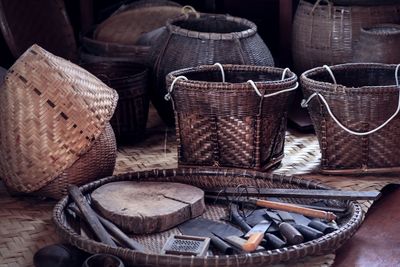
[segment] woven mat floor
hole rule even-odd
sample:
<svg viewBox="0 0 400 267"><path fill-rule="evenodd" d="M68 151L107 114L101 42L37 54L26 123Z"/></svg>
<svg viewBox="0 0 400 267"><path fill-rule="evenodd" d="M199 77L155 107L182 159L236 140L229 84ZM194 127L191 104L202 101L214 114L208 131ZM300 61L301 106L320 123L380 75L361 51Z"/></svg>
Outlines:
<svg viewBox="0 0 400 267"><path fill-rule="evenodd" d="M32 256L41 247L61 241L56 234L51 218L55 202L36 198L11 198L0 181L0 267L16 267L33 266ZM392 183L399 183L400 179L398 175L386 177L369 176L365 177L344 177L324 176L317 174L320 155L316 137L312 134L303 134L293 131L288 131L286 139L285 156L281 168L275 170L276 173L287 174L300 174L304 177L321 181L334 187L345 189L362 190L380 190L386 185ZM135 146L119 148L115 173L121 173L131 171L139 171L148 169L173 168L177 167L177 159L175 135L172 131L168 131L159 127L154 127L154 122L150 128L148 138ZM317 257L308 257L294 263L279 264L274 266L309 267L323 267L331 266L335 258L334 253ZM372 203L367 201L362 203L365 213Z"/></svg>

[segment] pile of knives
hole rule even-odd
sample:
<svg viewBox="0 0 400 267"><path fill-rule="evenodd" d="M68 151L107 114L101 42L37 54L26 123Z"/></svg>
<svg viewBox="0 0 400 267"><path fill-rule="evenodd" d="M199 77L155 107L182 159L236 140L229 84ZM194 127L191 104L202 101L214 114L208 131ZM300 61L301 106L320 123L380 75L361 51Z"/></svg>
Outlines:
<svg viewBox="0 0 400 267"><path fill-rule="evenodd" d="M195 218L180 225L179 229L184 235L209 237L211 245L217 253L227 255L254 252L260 252L273 249L280 249L287 246L296 245L322 237L337 230L338 226L335 220L339 217L346 216L347 212L346 207L323 205L332 200L339 200L343 201L350 200L377 200L380 196L380 191L365 191L361 192L351 191L327 190L279 189L266 189L258 190L252 193L247 192L246 196L237 197L237 188L227 188L216 190L205 190L206 200L216 203L224 203L229 204L229 217L222 218L224 223L203 218ZM287 198L316 199L320 202L309 205L302 205L282 202L281 199L289 199ZM249 206L243 204L250 204L254 206L253 210L248 210Z"/></svg>

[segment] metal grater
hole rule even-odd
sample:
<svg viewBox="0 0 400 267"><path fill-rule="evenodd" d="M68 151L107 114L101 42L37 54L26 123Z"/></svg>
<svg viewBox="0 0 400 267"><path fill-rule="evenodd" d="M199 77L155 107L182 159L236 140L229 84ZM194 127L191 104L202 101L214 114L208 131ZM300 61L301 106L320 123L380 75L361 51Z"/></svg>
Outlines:
<svg viewBox="0 0 400 267"><path fill-rule="evenodd" d="M163 248L161 254L177 255L200 256L206 256L207 252L210 242L210 238L206 237L201 237L182 235L171 235L168 239Z"/></svg>

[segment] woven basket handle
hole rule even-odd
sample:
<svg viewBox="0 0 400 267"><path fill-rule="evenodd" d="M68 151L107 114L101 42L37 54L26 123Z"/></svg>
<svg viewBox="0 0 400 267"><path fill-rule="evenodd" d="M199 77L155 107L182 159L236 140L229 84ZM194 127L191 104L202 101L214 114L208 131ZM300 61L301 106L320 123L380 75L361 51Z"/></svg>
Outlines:
<svg viewBox="0 0 400 267"><path fill-rule="evenodd" d="M182 7L181 12L183 14L187 16L191 15L189 14L193 14L197 17L195 18L199 18L200 17L200 13L195 10L195 8L189 5L186 5Z"/></svg>
<svg viewBox="0 0 400 267"><path fill-rule="evenodd" d="M316 92L310 95L308 99L307 100L303 99L301 105L304 108L308 107L308 103L316 96L317 96L321 99L325 106L328 112L328 113L338 126L347 132L354 135L359 136L365 136L373 133L383 128L384 127L392 120L397 116L400 111L400 86L398 74L399 74L400 64L396 67L395 71L395 75L396 85L399 90L399 92L398 105L396 110L392 115L392 116L379 126L374 129L371 130L366 132L357 132L350 129L343 125L336 117L331 110L329 105L326 100L321 94ZM327 65L322 66L327 69L333 80L335 85L337 85L337 83L332 71Z"/></svg>
<svg viewBox="0 0 400 267"><path fill-rule="evenodd" d="M287 92L292 91L297 89L299 85L297 81L295 85L295 86L290 88L284 89L283 90L268 94L266 94L262 95L258 88L253 80L248 80L247 82L251 85L256 93L261 97L266 98L281 94ZM283 81L288 71L290 71L290 69L286 67L282 73L281 81L282 79Z"/></svg>

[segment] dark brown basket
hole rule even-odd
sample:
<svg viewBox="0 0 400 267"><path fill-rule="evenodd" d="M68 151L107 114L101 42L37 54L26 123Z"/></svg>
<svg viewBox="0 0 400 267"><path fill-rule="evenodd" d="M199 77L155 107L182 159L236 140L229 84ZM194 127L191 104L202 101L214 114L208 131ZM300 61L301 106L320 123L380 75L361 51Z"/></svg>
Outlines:
<svg viewBox="0 0 400 267"><path fill-rule="evenodd" d="M174 124L173 110L171 104L164 101L164 95L166 94L165 83L165 76L172 71L184 68L216 63L273 66L274 62L269 50L257 33L257 28L255 24L247 20L226 15L204 14L196 14L200 17L194 15L184 16L168 21L167 25L167 29L160 38L154 50L158 56L154 68L156 83L153 89L154 91L151 96L154 105L165 122L170 125Z"/></svg>
<svg viewBox="0 0 400 267"><path fill-rule="evenodd" d="M119 257L129 265L140 266L153 266L174 267L178 266L193 267L261 267L285 261L292 261L306 256L330 253L338 248L355 233L362 221L363 214L360 206L355 202L332 201L328 204L337 207L347 207L349 212L348 216L338 221L339 229L318 239L282 249L270 250L265 252L230 255L218 255L201 257L187 256L160 255L161 248L171 234L179 234L179 230L175 228L165 232L149 235L138 235L131 237L153 251L152 255L123 248L115 248L80 235L78 230L71 225L71 217L65 209L71 201L67 196L57 204L53 213L53 219L59 234L68 242L90 253L108 253ZM210 188L243 185L265 188L279 188L328 189L328 187L312 181L290 176L285 176L249 171L237 171L230 169L220 169L216 170L203 168L199 169L181 169L157 170L135 173L128 173L116 176L108 177L81 187L84 194L89 193L104 184L117 181L140 181L175 182L189 184L204 189ZM206 213L202 216L215 221L226 215L225 205L218 205L208 204ZM308 204L317 199L290 199L286 200L304 204Z"/></svg>
<svg viewBox="0 0 400 267"><path fill-rule="evenodd" d="M371 62L382 63L395 64L400 62L400 24L381 24L362 28L361 33L360 40L355 50L354 55L354 62Z"/></svg>
<svg viewBox="0 0 400 267"><path fill-rule="evenodd" d="M99 41L92 38L93 32L90 32L82 38L82 47L80 51L80 56L81 62L85 64L90 63L110 61L124 61L142 64L148 66L152 64L149 60L149 52L151 47L146 45L133 45L114 43Z"/></svg>
<svg viewBox="0 0 400 267"><path fill-rule="evenodd" d="M113 116L110 122L114 130L118 144L131 144L144 139L149 108L148 87L148 71L145 66L137 64L125 62L102 62L98 63L86 64L81 66L96 76L109 86L118 92L119 98L117 106Z"/></svg>
<svg viewBox="0 0 400 267"><path fill-rule="evenodd" d="M297 76L288 70L284 76L289 78L281 78L284 70L271 67L236 65L223 65L224 75L227 82L221 82L221 66L209 65L175 71L167 75L167 85L172 91L171 95L175 112L179 165L221 166L265 170L278 164L284 155L284 141L286 128L287 110L297 87ZM258 93L247 80L254 80ZM188 81L176 77L187 77Z"/></svg>
<svg viewBox="0 0 400 267"><path fill-rule="evenodd" d="M298 6L295 16L293 26L293 39L292 46L294 66L297 72L302 72L326 64L331 65L352 62L354 53L354 48L358 43L360 36L361 28L383 23L400 23L400 4L392 5L360 6L336 6L326 1L318 1L315 5L303 0L301 0Z"/></svg>
<svg viewBox="0 0 400 267"><path fill-rule="evenodd" d="M144 1L140 1L127 5L123 5L108 18L94 29L86 34L82 39L82 48L80 52L81 59L83 63L89 63L109 61L125 61L143 64L149 66L153 66L149 52L157 37L153 31L166 24L167 19L181 14L182 7L178 4L174 2L161 0L148 0Z"/></svg>
<svg viewBox="0 0 400 267"><path fill-rule="evenodd" d="M330 174L340 174L386 172L400 171L400 119L398 115L399 109L399 84L395 74L398 70L395 65L358 63L360 64L344 64L331 67L332 77L328 67L320 67L307 71L301 75L301 82L304 94L307 101L303 103L303 107L307 105L317 134L322 155L321 164L322 172ZM333 83L334 77L337 84Z"/></svg>
<svg viewBox="0 0 400 267"><path fill-rule="evenodd" d="M60 0L46 0L36 1L22 0L18 1L8 0L0 0L0 28L3 34L5 40L11 52L16 59L20 56L33 44L37 44L56 55L76 62L78 57L77 47L73 30L66 13L64 1Z"/></svg>

